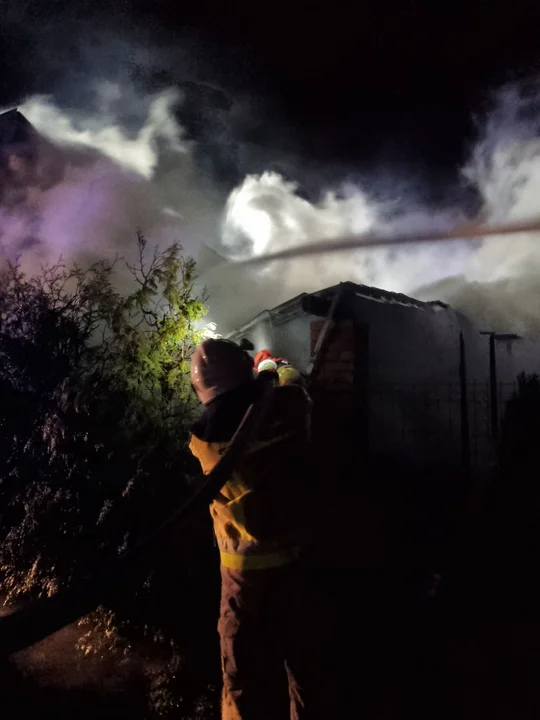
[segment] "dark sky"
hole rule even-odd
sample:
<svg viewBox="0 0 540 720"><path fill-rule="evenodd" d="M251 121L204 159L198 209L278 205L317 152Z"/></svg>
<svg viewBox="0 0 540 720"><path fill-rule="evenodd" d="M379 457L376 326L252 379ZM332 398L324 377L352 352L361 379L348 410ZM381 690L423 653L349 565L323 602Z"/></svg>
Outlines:
<svg viewBox="0 0 540 720"><path fill-rule="evenodd" d="M0 60L0 102L15 102L27 91L51 92L66 86L61 79L72 75L81 62L77 47L93 38L116 37L145 49L144 82L159 86L195 78L223 88L230 97L249 99L251 116L235 133L235 140L246 140L269 148L268 155L291 152L325 165L353 168L385 163L396 166L413 164L432 175L446 176L461 164L473 137L472 114L484 111L489 89L539 70L540 3L527 0L473 0L443 4L416 0L306 3L294 2L173 2L169 0L116 0L112 3L11 1L0 0L4 18ZM184 120L193 134L212 144L213 125L199 116L200 87L191 97L192 114ZM209 90L204 93L204 103L224 103L223 98ZM135 77L140 52L124 59ZM163 63L147 59L161 51Z"/></svg>
<svg viewBox="0 0 540 720"><path fill-rule="evenodd" d="M247 79L252 91L273 99L284 120L303 136L312 151L346 159L350 154L373 152L382 144L412 144L429 150L432 161L453 158L470 126L471 111L478 111L489 88L535 70L540 64L538 33L540 25L540 2L473 0L445 4L415 0L366 0L358 2L288 3L224 3L219 12L215 4L197 3L198 11L169 11L173 3L148 2L154 16L158 7L161 16L179 28L188 25L219 46L225 59L229 47L232 61L221 68L225 82L242 84Z"/></svg>

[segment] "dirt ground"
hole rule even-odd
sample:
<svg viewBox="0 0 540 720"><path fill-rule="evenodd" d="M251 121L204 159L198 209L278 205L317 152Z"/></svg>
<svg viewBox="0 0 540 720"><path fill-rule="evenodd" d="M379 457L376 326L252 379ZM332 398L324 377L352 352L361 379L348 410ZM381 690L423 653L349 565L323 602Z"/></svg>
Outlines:
<svg viewBox="0 0 540 720"><path fill-rule="evenodd" d="M146 708L145 694L147 683L142 666L143 658L132 655L124 659L117 656L85 655L77 649L77 642L85 630L75 624L64 629L29 649L16 654L4 663L1 679L2 695L19 712L29 717L89 718L99 716L107 719L128 712L133 718L144 717Z"/></svg>
<svg viewBox="0 0 540 720"><path fill-rule="evenodd" d="M540 716L540 623L534 622L527 611L518 616L516 608L488 602L486 595L473 586L469 597L461 592L443 592L441 599L422 605L405 580L373 573L361 573L341 570L319 576L320 587L330 589L327 621L331 626L331 645L327 647L329 682L336 682L336 717L395 719L409 717L444 720L476 720L481 716L497 720L536 718ZM128 716L133 719L150 717L146 709L143 657L131 656L123 661L117 658L83 655L74 649L81 630L71 626L29 650L14 656L2 669L2 691L4 701L28 717L87 718ZM217 715L208 710L204 717L210 720ZM217 652L217 644L207 651Z"/></svg>

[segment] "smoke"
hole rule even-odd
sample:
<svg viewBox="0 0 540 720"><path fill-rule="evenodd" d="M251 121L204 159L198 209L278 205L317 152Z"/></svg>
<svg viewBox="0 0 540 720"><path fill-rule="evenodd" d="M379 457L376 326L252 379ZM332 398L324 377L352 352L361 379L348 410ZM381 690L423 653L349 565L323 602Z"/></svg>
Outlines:
<svg viewBox="0 0 540 720"><path fill-rule="evenodd" d="M12 257L24 252L23 259L32 268L37 262L55 262L61 255L67 260L88 261L105 254L129 254L134 244L134 233L139 226L154 244L162 246L178 239L188 253L196 253L205 238L216 234L219 214L219 204L212 193L202 187L200 178L194 166L190 147L175 117L175 109L182 103L179 91L170 90L139 98L139 107L146 107L146 117L136 132L131 132L120 124L112 109L123 91L111 82L100 82L94 88L97 110L80 119L75 112L59 108L49 96L34 96L18 107L40 135L37 168L12 197L4 195L0 211L0 242L5 253Z"/></svg>
<svg viewBox="0 0 540 720"><path fill-rule="evenodd" d="M375 200L357 186L349 184L339 187L339 194L327 191L319 202L311 202L299 196L297 186L274 173L264 173L259 176L249 176L229 195L223 217L221 249L229 257L239 260L274 252L296 245L362 233L375 229L382 234L397 231L449 229L465 218L462 211L454 208L429 212L413 197L390 197L386 200ZM299 293L313 291L347 280L379 286L405 293L417 285L419 276L435 280L460 270L469 252L469 246L463 242L448 247L371 249L367 252L358 250L329 257L322 254L296 260L270 263L261 269L220 266L206 276L215 298L220 298L215 307L222 325L231 311L231 301L237 303L236 315L243 321L262 309L271 307ZM238 288L231 299L230 287Z"/></svg>
<svg viewBox="0 0 540 720"><path fill-rule="evenodd" d="M85 86L85 109L62 106L52 96L32 96L19 108L44 139L35 179L17 192L14 200L0 204L0 244L10 257L23 252L29 267L64 256L67 260L87 261L104 254L130 254L136 227L141 227L152 243L162 246L176 239L197 258L210 299L210 317L224 333L261 311L297 295L347 280L374 285L426 299L441 299L466 312L485 328L540 334L540 238L530 234L486 241L461 241L430 246L354 250L330 257L322 255L285 262L273 262L259 269L242 267L234 262L296 245L371 231L383 234L450 229L471 217L460 197L442 207L428 207L423 201L416 178L390 182L372 178L360 184L348 181L325 183L321 172L319 199L305 198L296 183L271 170L248 175L227 195L218 183L211 182L201 158L201 138L190 138L182 125L182 113L193 100L175 88L147 94L126 80L124 86L107 79ZM538 214L536 200L540 186L540 93L537 86L505 88L496 96L462 177L481 199L481 218L487 221L522 219ZM212 121L226 143L235 139L235 128L227 127L227 109L220 108ZM237 156L243 158L242 166L248 168L249 142L243 149L236 139Z"/></svg>
<svg viewBox="0 0 540 720"><path fill-rule="evenodd" d="M487 221L524 220L538 215L540 191L540 84L536 81L504 87L494 96L491 112L484 123L480 137L473 150L470 161L464 170L464 176L479 192L483 201L482 216ZM469 315L483 328L498 331L511 331L535 337L540 337L540 233L524 233L497 239L487 239L472 250L459 276L434 283L417 291L418 296L431 298L437 296Z"/></svg>
<svg viewBox="0 0 540 720"><path fill-rule="evenodd" d="M41 135L37 172L16 192L15 199L0 206L0 243L11 258L22 252L25 265L32 270L41 262L55 262L61 254L67 261L87 262L106 254L130 255L136 227L141 227L152 243L161 246L178 239L187 251L198 258L210 299L211 319L218 322L218 331L225 332L264 308L273 306L301 292L310 291L348 279L406 291L420 272L432 279L439 278L436 267L447 269L460 261L461 248L416 251L388 249L328 259L322 255L309 260L272 264L258 271L239 268L233 261L299 244L367 231L375 226L380 230L400 228L449 228L462 216L457 211L428 214L410 199L398 197L375 201L354 184L341 184L338 193L326 191L318 203L301 197L298 186L272 171L248 177L227 197L204 177L196 160L196 142L188 140L178 120L185 102L181 92L169 89L151 95L137 94L131 84L124 89L110 81L99 81L87 95L87 110L60 107L50 96L32 96L19 109ZM140 120L136 130L121 120L132 103ZM232 262L223 266L220 256Z"/></svg>
<svg viewBox="0 0 540 720"><path fill-rule="evenodd" d="M172 114L174 107L179 101L179 93L171 90L143 100L148 109L144 124L133 138L127 137L125 130L117 125L110 111L112 104L122 98L122 91L119 86L107 81L96 84L95 93L100 115L99 119L89 117L84 128L77 128L72 118L58 109L49 97L32 97L20 107L21 112L52 141L59 145L73 148L90 149L112 160L119 168L137 173L149 180L155 173L158 161L156 147L159 141L164 141L169 152L184 155L187 151L186 144L182 142L182 133Z"/></svg>
<svg viewBox="0 0 540 720"><path fill-rule="evenodd" d="M303 291L311 291L346 280L378 286L429 300L443 300L472 318L480 328L498 331L510 331L534 337L540 336L540 236L536 233L523 233L504 237L412 248L352 250L333 257L311 257L296 261L275 262L260 270L240 275L247 298L244 317ZM273 174L264 174L258 178L250 177L229 196L224 219L223 245L231 257L240 259L269 252L276 252L289 246L373 230L380 234L449 229L471 218L460 201L447 208L427 208L419 197L407 192L392 196L392 190L383 188L386 199L375 202L358 187L341 188L340 198L328 193L319 203L312 204L298 196L296 186ZM509 85L493 95L489 112L482 122L479 136L463 173L464 182L480 197L480 211L477 219L492 223L538 217L540 190L540 82ZM229 276L222 270L215 284L223 314L227 315L227 287L234 284L234 272Z"/></svg>

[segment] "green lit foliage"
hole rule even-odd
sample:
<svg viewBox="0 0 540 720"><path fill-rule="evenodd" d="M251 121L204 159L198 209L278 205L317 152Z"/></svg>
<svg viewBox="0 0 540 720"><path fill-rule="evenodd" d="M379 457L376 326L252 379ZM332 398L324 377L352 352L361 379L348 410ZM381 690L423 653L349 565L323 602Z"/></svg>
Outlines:
<svg viewBox="0 0 540 720"><path fill-rule="evenodd" d="M204 300L195 295L195 262L183 256L178 244L149 255L145 237L138 233L136 264L102 260L87 268L59 264L43 269L38 277L26 278L18 265L7 266L0 279L0 396L0 588L10 601L22 595L52 594L60 585L72 582L98 563L101 555L121 550L169 514L182 497L193 469L185 444L195 404L188 373L189 356L201 336L199 324L205 313ZM119 282L129 287L125 294L116 290Z"/></svg>
<svg viewBox="0 0 540 720"><path fill-rule="evenodd" d="M206 313L203 299L195 297L194 288L196 277L194 260L183 256L178 245L173 245L163 252L155 250L150 260L146 260L146 240L139 232L138 239L138 262L128 267L137 285L137 289L116 307L111 319L113 332L107 337L111 341L108 350L113 349L113 357L121 359L120 366L129 386L149 399L158 397L162 400L189 403L194 397L186 380L189 372L189 357L193 348L202 338L202 330L197 331L196 326Z"/></svg>

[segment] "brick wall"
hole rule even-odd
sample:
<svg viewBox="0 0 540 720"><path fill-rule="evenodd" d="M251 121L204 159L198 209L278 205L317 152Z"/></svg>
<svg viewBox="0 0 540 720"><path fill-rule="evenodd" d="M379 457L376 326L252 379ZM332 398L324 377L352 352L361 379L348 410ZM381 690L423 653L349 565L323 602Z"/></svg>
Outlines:
<svg viewBox="0 0 540 720"><path fill-rule="evenodd" d="M331 325L311 377L310 390L314 403L313 423L314 437L325 446L333 448L333 463L340 454L343 473L357 454L365 453L368 441L367 367L368 349L368 335L367 328L350 320L343 319ZM320 333L324 325L324 320L318 320L311 323L311 351L313 352Z"/></svg>
<svg viewBox="0 0 540 720"><path fill-rule="evenodd" d="M311 376L310 392L314 401L313 420L313 431L317 449L321 451L320 463L333 473L345 474L353 448L356 443L355 417L357 408L357 395L355 383L355 331L352 320L344 320L331 325ZM325 321L318 320L311 323L311 348L312 354Z"/></svg>
<svg viewBox="0 0 540 720"><path fill-rule="evenodd" d="M329 328L327 336L320 352L320 356L314 369L314 384L317 389L338 393L350 393L354 391L355 371L355 334L352 320L341 321L337 326L332 322ZM313 354L316 344L325 322L323 319L311 322L311 354Z"/></svg>
<svg viewBox="0 0 540 720"><path fill-rule="evenodd" d="M324 530L314 543L316 560L324 567L363 568L381 568L384 564L383 525L380 504L369 496L371 475L367 468L368 437L365 394L367 378L368 329L350 320L342 320L329 328L328 342L324 344L310 389L313 400L313 462L323 498L320 518L317 522ZM312 355L325 320L311 322L311 351Z"/></svg>

